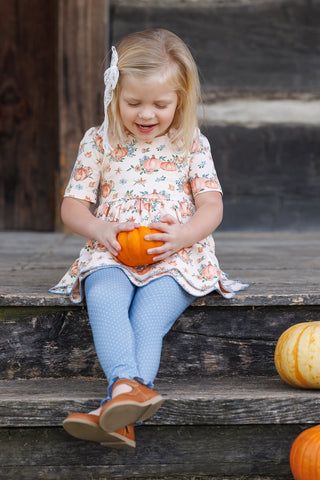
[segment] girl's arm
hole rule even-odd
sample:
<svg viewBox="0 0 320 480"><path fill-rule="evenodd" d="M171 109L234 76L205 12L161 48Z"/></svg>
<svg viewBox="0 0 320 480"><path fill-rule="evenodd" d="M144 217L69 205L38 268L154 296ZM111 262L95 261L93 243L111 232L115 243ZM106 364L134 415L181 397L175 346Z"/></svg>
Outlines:
<svg viewBox="0 0 320 480"><path fill-rule="evenodd" d="M175 218L170 215L164 216L159 223L154 223L149 226L159 230L163 233L146 235L146 240L157 240L165 242L162 246L148 250L148 253L155 255L155 260L162 260L183 248L189 247L205 238L212 233L220 225L223 215L223 207L222 196L220 192L206 192L198 194L195 198L195 204L196 212L187 223L183 224L179 223Z"/></svg>
<svg viewBox="0 0 320 480"><path fill-rule="evenodd" d="M117 236L120 231L129 231L134 229L137 225L131 222L120 223L112 222L107 222L101 219L97 218L91 213L90 209L92 205L89 201L78 199L71 197L64 197L61 208L61 216L64 223L67 226L74 232L85 237L94 239L107 247L111 254L116 256L121 249L121 247L117 240Z"/></svg>

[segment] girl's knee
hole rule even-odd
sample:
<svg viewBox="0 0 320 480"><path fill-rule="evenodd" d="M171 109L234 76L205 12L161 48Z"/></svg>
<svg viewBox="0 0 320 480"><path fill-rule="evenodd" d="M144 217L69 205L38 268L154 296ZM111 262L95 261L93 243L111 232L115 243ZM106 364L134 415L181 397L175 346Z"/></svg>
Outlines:
<svg viewBox="0 0 320 480"><path fill-rule="evenodd" d="M84 286L85 288L85 293L87 302L100 300L106 304L110 302L114 303L115 299L118 302L128 304L130 303L134 292L134 287L126 275L121 269L114 267L109 267L100 269L92 273L86 278Z"/></svg>

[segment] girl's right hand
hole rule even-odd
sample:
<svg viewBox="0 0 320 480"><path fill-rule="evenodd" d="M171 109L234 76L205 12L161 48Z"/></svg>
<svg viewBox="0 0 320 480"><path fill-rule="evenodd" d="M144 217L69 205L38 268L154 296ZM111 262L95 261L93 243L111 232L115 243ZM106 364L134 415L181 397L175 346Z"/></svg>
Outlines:
<svg viewBox="0 0 320 480"><path fill-rule="evenodd" d="M95 237L99 242L106 246L109 251L112 255L117 256L121 249L121 247L117 239L117 235L122 231L131 231L139 226L139 225L132 222L123 222L119 223L115 222L108 222L101 220L99 225L97 229L97 233Z"/></svg>
<svg viewBox="0 0 320 480"><path fill-rule="evenodd" d="M123 222L119 223L115 222L108 222L94 216L91 212L91 204L89 201L77 199L72 197L65 197L62 202L61 213L63 222L74 232L87 238L92 238L96 240L100 243L106 246L112 255L117 256L121 248L121 247L117 240L117 235L122 231L130 231L139 226L133 222Z"/></svg>

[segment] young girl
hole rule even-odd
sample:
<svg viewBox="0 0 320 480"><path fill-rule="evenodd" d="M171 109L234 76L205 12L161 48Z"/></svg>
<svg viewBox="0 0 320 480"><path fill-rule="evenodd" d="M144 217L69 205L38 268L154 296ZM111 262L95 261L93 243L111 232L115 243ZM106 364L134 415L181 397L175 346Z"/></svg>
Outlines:
<svg viewBox="0 0 320 480"><path fill-rule="evenodd" d="M197 106L200 95L199 79L195 63L186 45L174 34L161 28L139 32L128 36L112 49L111 66L105 71L105 120L101 127L88 129L81 143L78 156L62 204L62 219L73 231L90 239L82 249L79 257L52 292L70 295L72 302L79 303L85 297L97 355L108 381L108 397L101 402L101 407L87 414L75 413L68 416L63 423L64 428L75 437L99 442L107 446L131 448L135 446L133 425L148 418L156 412L164 400L152 388L158 371L163 338L175 321L197 296L203 296L215 290L228 299L247 285L229 280L219 267L211 234L222 221L222 192L215 170L208 141L197 128ZM135 267L124 266L117 258L121 248L117 238L120 232L132 230L142 225L155 228L160 232L146 235L145 240L164 242L161 246L151 248L147 251L157 263ZM98 205L93 215L91 208L98 200Z"/></svg>

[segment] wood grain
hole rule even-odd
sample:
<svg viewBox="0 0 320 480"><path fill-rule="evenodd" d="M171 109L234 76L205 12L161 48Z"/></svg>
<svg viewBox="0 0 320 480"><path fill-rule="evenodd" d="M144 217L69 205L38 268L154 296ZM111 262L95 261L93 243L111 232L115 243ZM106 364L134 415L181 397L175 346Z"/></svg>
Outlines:
<svg viewBox="0 0 320 480"><path fill-rule="evenodd" d="M57 204L59 205L76 158L80 140L88 128L102 123L104 111L103 102L104 83L103 82L104 62L109 46L109 0L97 0L89 2L85 0L73 0L67 1L59 0L59 113L60 174L59 187L57 193ZM61 223L57 215L57 224Z"/></svg>
<svg viewBox="0 0 320 480"><path fill-rule="evenodd" d="M199 68L204 91L207 99L245 95L262 96L292 96L307 93L315 96L319 94L320 76L320 36L319 27L320 7L318 2L310 2L299 0L284 0L261 2L181 2L169 6L153 2L146 2L136 5L130 1L119 3L115 0L112 4L112 42L117 41L129 33L147 28L163 27L173 31L183 39L191 49Z"/></svg>
<svg viewBox="0 0 320 480"><path fill-rule="evenodd" d="M272 426L243 426L230 428L216 427L145 427L136 428L137 447L134 452L108 449L97 444L80 441L68 436L61 428L25 429L5 429L0 432L1 451L0 456L0 471L2 479L36 480L43 478L50 480L88 480L86 479L102 480L118 478L126 479L157 478L170 475L170 479L186 476L190 480L195 478L227 478L238 479L269 478L269 474L278 479L288 480L290 473L288 458L291 443L301 430L300 426L284 426L280 428Z"/></svg>
<svg viewBox="0 0 320 480"><path fill-rule="evenodd" d="M293 388L286 384L278 377L273 378L249 376L210 378L198 376L192 379L157 379L155 388L165 399L163 406L153 417L146 421L146 425L195 425L222 426L263 424L268 425L313 424L317 423L320 402L319 391ZM74 411L85 412L97 407L106 395L107 381L100 379L87 379L79 377L75 378L15 380L0 382L0 427L38 427L59 426L65 416Z"/></svg>
<svg viewBox="0 0 320 480"><path fill-rule="evenodd" d="M275 376L274 353L276 343L282 332L299 321L320 321L320 306L278 308L273 306L254 309L246 307L193 307L187 309L164 339L159 374L160 378L176 378L180 377L193 378L198 375L219 377L224 376L250 375ZM0 314L0 374L2 379L52 377L73 377L79 375L86 377L104 378L94 347L86 310L79 307L73 310L64 308L28 307L2 307Z"/></svg>
<svg viewBox="0 0 320 480"><path fill-rule="evenodd" d="M216 252L222 269L228 273L229 277L250 283L249 288L237 294L233 299L227 300L214 293L197 299L194 304L198 306L249 306L254 308L258 306L277 306L320 305L319 279L320 259L320 232L217 232L213 235L216 241ZM86 240L75 235L66 235L54 233L34 233L26 232L19 234L7 232L0 232L0 306L62 306L78 308L66 297L48 293L48 289L57 283L79 254Z"/></svg>
<svg viewBox="0 0 320 480"><path fill-rule="evenodd" d="M320 167L316 152L320 152L319 125L313 126L298 125L298 118L295 125L281 125L277 124L251 127L238 125L204 125L203 130L210 142L217 172L224 192L224 217L222 228L226 230L297 230L302 231L319 230L320 182Z"/></svg>
<svg viewBox="0 0 320 480"><path fill-rule="evenodd" d="M14 2L0 2L0 18L2 19L0 33L0 69L1 73L0 92L0 140L1 162L0 189L0 229L20 229L49 230L54 228L55 206L55 183L58 171L58 103L57 56L57 2L53 0L44 1L38 0L18 0Z"/></svg>

